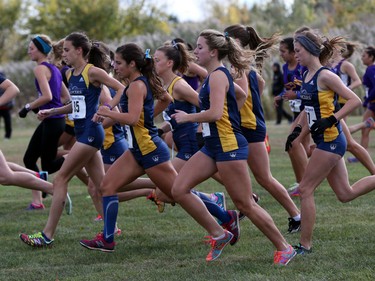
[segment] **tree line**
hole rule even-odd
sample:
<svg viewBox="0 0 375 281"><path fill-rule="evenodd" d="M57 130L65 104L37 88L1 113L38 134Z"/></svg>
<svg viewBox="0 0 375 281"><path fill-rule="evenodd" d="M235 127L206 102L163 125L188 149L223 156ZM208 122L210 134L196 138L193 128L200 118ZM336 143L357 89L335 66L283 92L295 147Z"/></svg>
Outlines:
<svg viewBox="0 0 375 281"><path fill-rule="evenodd" d="M235 0L226 1L212 0L202 1L201 9L205 11L205 18L200 22L180 22L177 16L166 12L166 4L160 4L150 0L0 0L0 68L20 86L23 95L22 100L35 93L26 77L32 77L32 64L27 63L27 48L31 35L44 33L57 41L73 31L84 31L90 38L103 41L114 47L129 41L137 42L146 48L155 49L165 41L175 37L180 37L194 45L197 36L203 28L214 28L222 31L227 25L238 23L254 27L261 36L267 37L276 32L289 37L299 26L306 25L318 29L328 35L342 35L365 46L375 44L375 5L374 0L353 0L349 1L335 0L296 0L288 7L283 0L274 0L262 1L258 4L250 5L243 1ZM264 74L266 81L270 81L270 67L265 66ZM271 60L278 60L276 51ZM23 68L30 68L29 72Z"/></svg>

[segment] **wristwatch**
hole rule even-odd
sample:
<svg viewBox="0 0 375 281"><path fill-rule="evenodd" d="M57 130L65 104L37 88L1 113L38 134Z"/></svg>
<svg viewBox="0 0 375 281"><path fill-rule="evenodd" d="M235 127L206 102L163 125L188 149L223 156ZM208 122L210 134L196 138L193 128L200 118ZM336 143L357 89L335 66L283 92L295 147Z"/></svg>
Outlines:
<svg viewBox="0 0 375 281"><path fill-rule="evenodd" d="M25 109L28 111L30 111L30 105L28 102L25 106Z"/></svg>

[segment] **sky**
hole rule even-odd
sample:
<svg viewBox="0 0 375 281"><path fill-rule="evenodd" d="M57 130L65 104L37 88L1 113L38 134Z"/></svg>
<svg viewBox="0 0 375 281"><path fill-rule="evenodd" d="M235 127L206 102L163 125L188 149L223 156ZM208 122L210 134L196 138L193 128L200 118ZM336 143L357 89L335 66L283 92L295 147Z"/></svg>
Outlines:
<svg viewBox="0 0 375 281"><path fill-rule="evenodd" d="M188 21L200 21L204 19L205 15L204 11L206 0L164 0L166 7L166 11L177 16L181 22ZM250 7L255 3L264 3L264 0L237 0L241 3L246 3ZM292 0L284 0L285 3L289 5L294 1Z"/></svg>

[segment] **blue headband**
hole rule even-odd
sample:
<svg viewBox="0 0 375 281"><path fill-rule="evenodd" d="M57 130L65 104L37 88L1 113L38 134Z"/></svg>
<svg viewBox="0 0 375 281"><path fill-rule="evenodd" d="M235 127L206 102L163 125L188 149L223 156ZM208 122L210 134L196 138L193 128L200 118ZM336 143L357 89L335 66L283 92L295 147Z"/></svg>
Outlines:
<svg viewBox="0 0 375 281"><path fill-rule="evenodd" d="M150 53L150 49L146 49L144 57L146 59L151 59Z"/></svg>
<svg viewBox="0 0 375 281"><path fill-rule="evenodd" d="M32 39L32 41L38 50L44 54L48 54L51 51L52 47L40 37L38 36L36 36L36 37Z"/></svg>
<svg viewBox="0 0 375 281"><path fill-rule="evenodd" d="M295 39L295 41L300 43L304 48L314 56L319 57L321 51L319 46L305 35L298 35Z"/></svg>

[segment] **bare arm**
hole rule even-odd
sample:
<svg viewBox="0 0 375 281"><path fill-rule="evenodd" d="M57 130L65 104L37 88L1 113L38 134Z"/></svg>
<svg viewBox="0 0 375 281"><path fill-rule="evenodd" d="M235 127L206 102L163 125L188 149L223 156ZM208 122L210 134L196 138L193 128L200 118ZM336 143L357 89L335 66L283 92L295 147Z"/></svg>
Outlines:
<svg viewBox="0 0 375 281"><path fill-rule="evenodd" d="M117 80L109 75L102 69L95 67L91 67L88 72L89 76L90 82L99 87L103 84L107 86L109 88L111 88L116 91L116 95L113 98L108 104L111 108L115 107L120 101L122 95L125 88L126 87Z"/></svg>
<svg viewBox="0 0 375 281"><path fill-rule="evenodd" d="M101 116L108 117L119 123L134 126L138 123L143 107L145 97L147 92L146 85L141 81L135 81L130 84L128 89L126 93L128 97L129 106L128 109L128 113L124 112L124 113L116 111L110 110L109 106L100 106L97 112L97 114Z"/></svg>
<svg viewBox="0 0 375 281"><path fill-rule="evenodd" d="M210 90L210 107L208 110L199 112L200 113L187 114L182 111L176 110L177 113L172 115L173 119L174 117L178 123L193 122L214 122L218 120L222 117L225 97L229 87L229 82L224 72L220 71L216 71L212 73L211 72L209 84Z"/></svg>
<svg viewBox="0 0 375 281"><path fill-rule="evenodd" d="M346 73L351 79L351 83L347 86L352 90L362 85L362 82L355 69L354 65L347 61L344 61L341 67L342 67L343 74L344 73Z"/></svg>
<svg viewBox="0 0 375 281"><path fill-rule="evenodd" d="M157 100L155 104L154 111L154 117L157 116L164 111L173 100L171 96L165 91L164 95Z"/></svg>
<svg viewBox="0 0 375 281"><path fill-rule="evenodd" d="M181 80L177 81L173 88L173 96L176 100L185 101L198 107L199 107L199 98L198 93L183 79L179 79Z"/></svg>
<svg viewBox="0 0 375 281"><path fill-rule="evenodd" d="M8 79L6 79L0 84L0 88L5 91L4 92L3 94L0 98L0 105L3 105L9 102L20 92L17 86L12 82Z"/></svg>

